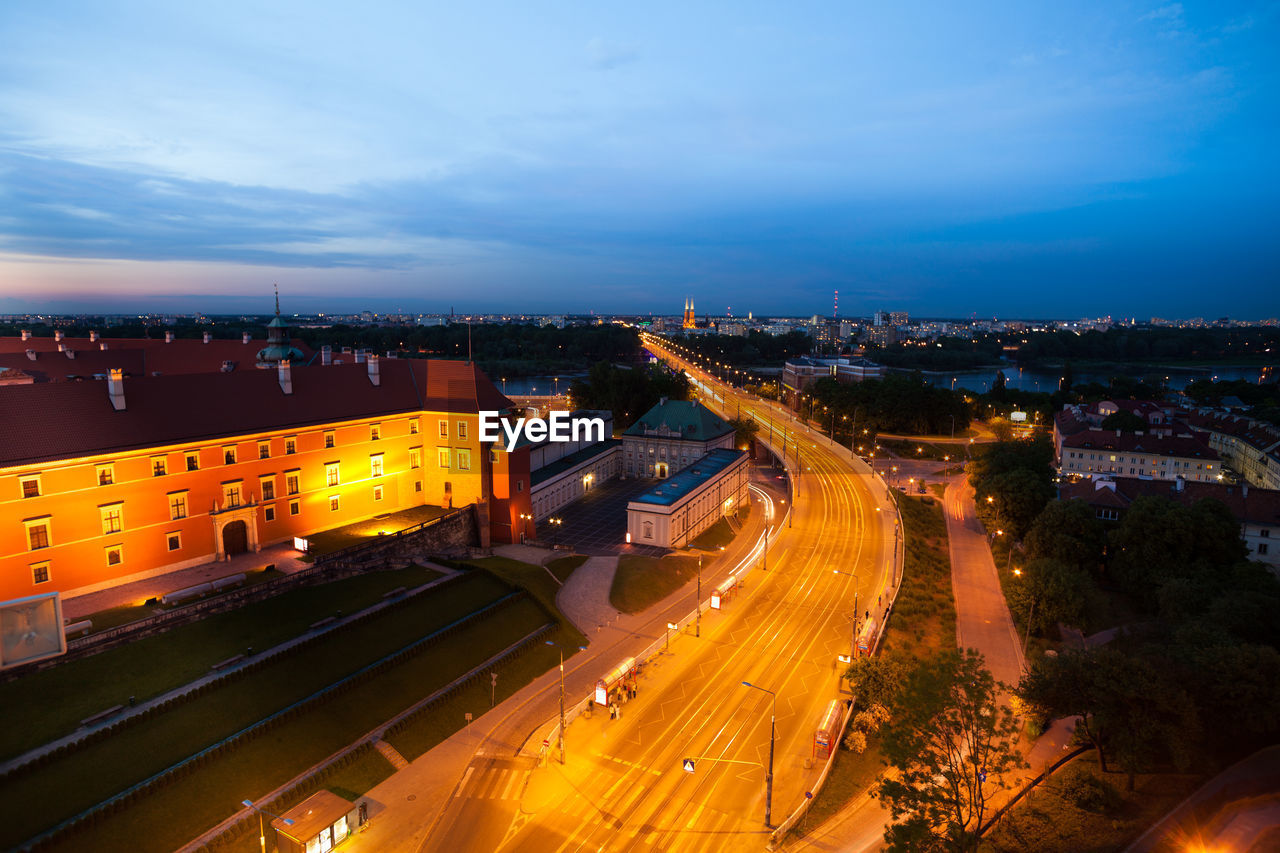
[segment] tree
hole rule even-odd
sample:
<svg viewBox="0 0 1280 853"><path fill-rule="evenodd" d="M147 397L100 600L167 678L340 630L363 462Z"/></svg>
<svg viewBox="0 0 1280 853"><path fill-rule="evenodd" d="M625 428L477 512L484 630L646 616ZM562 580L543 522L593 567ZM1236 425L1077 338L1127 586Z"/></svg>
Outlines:
<svg viewBox="0 0 1280 853"><path fill-rule="evenodd" d="M1008 605L1014 613L1029 614L1030 630L1040 636L1059 623L1076 626L1081 624L1091 598L1097 590L1089 575L1069 563L1049 558L1039 558L1028 562L1018 583L1012 584L1008 592Z"/></svg>
<svg viewBox="0 0 1280 853"><path fill-rule="evenodd" d="M1052 558L1095 573L1102 563L1106 539L1104 530L1093 510L1086 502L1077 499L1068 501L1054 501L1049 503L1033 522L1025 539L1027 553L1034 558Z"/></svg>
<svg viewBox="0 0 1280 853"><path fill-rule="evenodd" d="M1100 425L1104 430L1117 430L1128 433L1144 432L1149 426L1145 420L1138 416L1126 411L1117 411L1103 419Z"/></svg>
<svg viewBox="0 0 1280 853"><path fill-rule="evenodd" d="M735 446L740 447L748 446L754 438L759 429L759 425L753 418L747 417L735 417L729 421L729 424L735 428Z"/></svg>
<svg viewBox="0 0 1280 853"><path fill-rule="evenodd" d="M856 698L857 707L865 709L878 705L892 708L908 675L907 665L900 655L891 653L870 657L860 657L854 660L846 671L845 678L849 679Z"/></svg>
<svg viewBox="0 0 1280 853"><path fill-rule="evenodd" d="M1024 764L1016 746L1017 723L1011 710L998 704L995 682L976 649L950 650L920 661L910 674L894 708L894 718L883 730L882 744L888 764L898 772L883 778L876 793L889 807L893 822L884 835L891 851L975 850L990 796L1009 786L1004 774Z"/></svg>
<svg viewBox="0 0 1280 853"><path fill-rule="evenodd" d="M1025 536L1034 521L1054 495L1053 487L1029 469L1019 468L999 474L989 482L988 487L993 500L992 505L1001 526L1018 540Z"/></svg>

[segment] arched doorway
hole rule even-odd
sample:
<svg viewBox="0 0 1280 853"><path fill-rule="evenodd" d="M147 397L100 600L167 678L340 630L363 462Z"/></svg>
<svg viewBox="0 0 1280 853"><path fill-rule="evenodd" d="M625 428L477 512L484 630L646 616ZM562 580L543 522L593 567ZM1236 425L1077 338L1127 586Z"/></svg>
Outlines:
<svg viewBox="0 0 1280 853"><path fill-rule="evenodd" d="M222 528L223 546L223 552L228 556L248 552L248 533L246 523L240 519L228 523Z"/></svg>
<svg viewBox="0 0 1280 853"><path fill-rule="evenodd" d="M656 467L657 477L660 479L664 479L668 477L668 467L667 463L658 463Z"/></svg>

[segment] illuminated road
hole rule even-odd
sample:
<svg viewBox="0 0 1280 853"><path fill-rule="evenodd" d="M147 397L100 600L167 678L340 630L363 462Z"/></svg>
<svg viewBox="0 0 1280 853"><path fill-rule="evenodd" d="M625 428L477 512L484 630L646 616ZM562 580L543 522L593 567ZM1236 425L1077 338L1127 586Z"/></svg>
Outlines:
<svg viewBox="0 0 1280 853"><path fill-rule="evenodd" d="M790 528L777 529L769 545L768 572L751 572L745 589L719 613L704 615L701 638L683 635L644 669L636 698L624 706L622 719L610 720L604 711L572 723L566 731L567 762L530 770L515 765L485 766L486 758L474 762L423 850L435 851L758 850L766 845L764 767L769 760L771 696L741 684L745 681L776 692L776 741L772 819L776 826L802 802L823 764L810 761L815 730L830 701L841 698L837 656L849 654L855 593L861 609L879 620L894 553L894 515L876 510L886 493L865 468L855 474L848 452L805 438L797 448L793 422L785 432L787 463L797 490ZM779 414L718 384L713 389L730 415L749 412L766 423ZM774 422L773 443L781 450L785 428ZM682 772L681 760L696 757L696 771ZM878 828L880 815L873 807L867 821ZM758 437L769 442L767 426Z"/></svg>

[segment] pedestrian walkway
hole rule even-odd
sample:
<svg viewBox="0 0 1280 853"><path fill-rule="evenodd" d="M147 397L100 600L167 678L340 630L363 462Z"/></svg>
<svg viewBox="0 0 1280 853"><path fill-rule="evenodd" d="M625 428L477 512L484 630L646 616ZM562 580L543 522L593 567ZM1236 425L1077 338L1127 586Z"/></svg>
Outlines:
<svg viewBox="0 0 1280 853"><path fill-rule="evenodd" d="M605 626L613 624L622 614L610 604L610 594L618 563L618 557L596 556L590 558L572 574L557 594L556 602L562 613L583 633L590 636Z"/></svg>
<svg viewBox="0 0 1280 853"><path fill-rule="evenodd" d="M517 544L498 544L492 547L494 555L508 558L521 562L542 566L553 560L566 555L571 552L558 552L552 549L528 544Z"/></svg>

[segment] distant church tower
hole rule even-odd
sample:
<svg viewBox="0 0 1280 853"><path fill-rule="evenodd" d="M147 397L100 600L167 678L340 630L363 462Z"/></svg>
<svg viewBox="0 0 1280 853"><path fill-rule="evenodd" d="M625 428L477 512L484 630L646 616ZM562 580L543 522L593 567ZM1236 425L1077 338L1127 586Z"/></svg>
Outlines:
<svg viewBox="0 0 1280 853"><path fill-rule="evenodd" d="M688 329L696 328L696 319L694 309L694 302L692 298L686 298L685 307L683 318L683 328Z"/></svg>
<svg viewBox="0 0 1280 853"><path fill-rule="evenodd" d="M305 358L302 352L290 345L286 332L288 327L280 316L278 285L275 285L275 317L268 325L268 345L257 353L256 367L266 369L276 367L281 361L300 362Z"/></svg>

